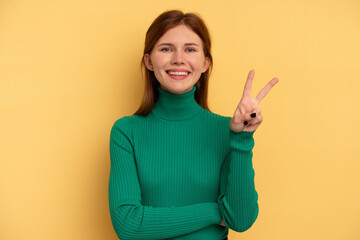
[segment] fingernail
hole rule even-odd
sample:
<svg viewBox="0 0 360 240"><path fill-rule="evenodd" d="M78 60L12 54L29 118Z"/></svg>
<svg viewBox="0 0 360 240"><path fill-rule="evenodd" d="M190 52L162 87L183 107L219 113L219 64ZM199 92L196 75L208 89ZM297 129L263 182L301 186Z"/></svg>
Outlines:
<svg viewBox="0 0 360 240"><path fill-rule="evenodd" d="M245 120L244 125L247 125L249 123L246 121Z"/></svg>
<svg viewBox="0 0 360 240"><path fill-rule="evenodd" d="M257 117L256 116L256 113L252 113L251 116L253 118Z"/></svg>

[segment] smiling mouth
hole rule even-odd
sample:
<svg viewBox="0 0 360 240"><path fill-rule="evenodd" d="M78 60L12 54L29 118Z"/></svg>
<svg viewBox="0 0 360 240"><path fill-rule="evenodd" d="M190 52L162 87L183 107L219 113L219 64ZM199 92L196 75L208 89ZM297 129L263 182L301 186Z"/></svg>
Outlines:
<svg viewBox="0 0 360 240"><path fill-rule="evenodd" d="M186 76L191 72L177 71L166 71L169 75L174 76Z"/></svg>
<svg viewBox="0 0 360 240"><path fill-rule="evenodd" d="M169 71L171 70L167 71L166 72L170 78L171 78L175 80L183 80L187 78L189 76L190 72L186 71Z"/></svg>

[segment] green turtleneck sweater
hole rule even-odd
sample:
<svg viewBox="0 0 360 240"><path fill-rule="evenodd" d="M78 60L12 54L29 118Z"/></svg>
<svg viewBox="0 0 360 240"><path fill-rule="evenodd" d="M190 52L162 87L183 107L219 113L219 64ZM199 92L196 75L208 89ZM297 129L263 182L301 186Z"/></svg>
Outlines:
<svg viewBox="0 0 360 240"><path fill-rule="evenodd" d="M114 122L110 135L110 151L111 167L109 181L109 205L111 218L114 229L120 239L143 240L149 239L188 240L221 240L227 236L229 228L240 233L251 227L258 215L258 195L255 189L254 177L255 173L252 164L252 150L254 146L253 132L242 131L234 133L229 127L231 117L225 117L211 112L203 108L195 101L194 96L196 85L192 90L178 95L167 92L159 87L159 97L153 108L152 112L146 116L132 115L123 117ZM222 219L227 227L220 226Z"/></svg>

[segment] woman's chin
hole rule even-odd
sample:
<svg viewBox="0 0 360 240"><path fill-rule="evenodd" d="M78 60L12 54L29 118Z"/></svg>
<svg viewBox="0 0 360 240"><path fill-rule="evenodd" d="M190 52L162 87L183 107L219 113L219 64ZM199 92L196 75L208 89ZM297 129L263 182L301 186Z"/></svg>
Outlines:
<svg viewBox="0 0 360 240"><path fill-rule="evenodd" d="M170 86L164 87L161 88L166 90L165 91L169 92L173 94L182 94L187 92L193 89L193 85L189 86L185 86L182 84L179 84Z"/></svg>

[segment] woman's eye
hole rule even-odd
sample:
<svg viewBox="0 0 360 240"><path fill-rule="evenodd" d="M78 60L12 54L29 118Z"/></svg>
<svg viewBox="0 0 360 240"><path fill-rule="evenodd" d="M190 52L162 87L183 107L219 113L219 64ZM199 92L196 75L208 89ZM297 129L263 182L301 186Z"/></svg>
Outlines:
<svg viewBox="0 0 360 240"><path fill-rule="evenodd" d="M163 48L162 47L161 51L167 52L171 50L168 48Z"/></svg>
<svg viewBox="0 0 360 240"><path fill-rule="evenodd" d="M192 48L187 49L188 52L195 52L196 50Z"/></svg>

